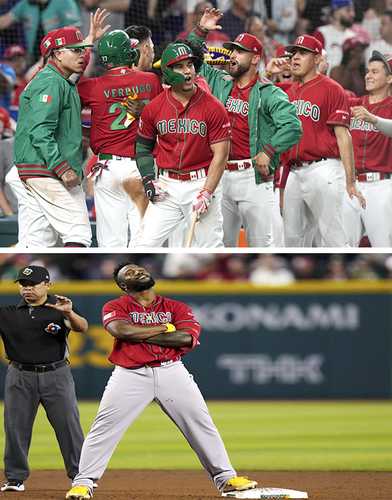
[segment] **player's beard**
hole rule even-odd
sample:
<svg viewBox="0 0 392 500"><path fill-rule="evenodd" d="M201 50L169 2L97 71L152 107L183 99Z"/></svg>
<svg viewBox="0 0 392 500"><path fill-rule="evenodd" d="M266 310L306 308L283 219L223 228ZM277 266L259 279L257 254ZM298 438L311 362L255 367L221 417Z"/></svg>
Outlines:
<svg viewBox="0 0 392 500"><path fill-rule="evenodd" d="M354 23L354 21L350 19L342 18L340 20L340 24L345 28L351 28Z"/></svg>
<svg viewBox="0 0 392 500"><path fill-rule="evenodd" d="M246 67L238 63L235 64L237 65L233 68L230 67L230 64L228 71L230 75L231 76L236 79L240 78L243 75L249 70L250 66L250 64Z"/></svg>
<svg viewBox="0 0 392 500"><path fill-rule="evenodd" d="M147 290L151 288L155 285L155 281L150 275L148 279L149 280L143 280L142 282L138 280L133 281L127 283L127 291L130 293L134 293L141 292Z"/></svg>

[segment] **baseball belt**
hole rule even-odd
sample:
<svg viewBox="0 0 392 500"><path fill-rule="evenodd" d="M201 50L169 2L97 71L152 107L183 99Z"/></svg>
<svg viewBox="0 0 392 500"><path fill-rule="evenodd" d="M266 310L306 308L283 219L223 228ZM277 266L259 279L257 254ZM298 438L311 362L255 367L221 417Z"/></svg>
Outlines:
<svg viewBox="0 0 392 500"><path fill-rule="evenodd" d="M365 173L360 173L356 174L356 177L358 181L363 182L372 182L381 180L390 179L392 178L392 174L390 173L378 172L367 172Z"/></svg>
<svg viewBox="0 0 392 500"><path fill-rule="evenodd" d="M204 168L200 169L186 172L181 172L168 169L159 169L159 174L160 176L169 178L183 181L187 181L192 180L192 181L201 179L207 177L208 170Z"/></svg>

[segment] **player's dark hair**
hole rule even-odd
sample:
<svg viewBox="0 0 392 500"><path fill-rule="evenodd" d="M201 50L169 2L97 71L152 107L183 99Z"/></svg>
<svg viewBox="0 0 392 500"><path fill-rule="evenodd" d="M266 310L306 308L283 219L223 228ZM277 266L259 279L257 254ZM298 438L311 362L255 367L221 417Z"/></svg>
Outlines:
<svg viewBox="0 0 392 500"><path fill-rule="evenodd" d="M388 67L385 63L385 62L381 60L376 56L377 57L371 57L368 62L381 62L383 66L386 76L390 76L391 74L391 73Z"/></svg>
<svg viewBox="0 0 392 500"><path fill-rule="evenodd" d="M128 265L132 265L134 263L127 261L129 262L123 262L118 264L113 271L113 278L118 286L121 288L121 285L118 279L118 275L121 269L126 266Z"/></svg>
<svg viewBox="0 0 392 500"><path fill-rule="evenodd" d="M131 25L125 29L125 31L128 35L130 38L134 38L140 41L139 42L139 43L143 42L149 38L152 38L152 33L150 29L146 26L142 25Z"/></svg>

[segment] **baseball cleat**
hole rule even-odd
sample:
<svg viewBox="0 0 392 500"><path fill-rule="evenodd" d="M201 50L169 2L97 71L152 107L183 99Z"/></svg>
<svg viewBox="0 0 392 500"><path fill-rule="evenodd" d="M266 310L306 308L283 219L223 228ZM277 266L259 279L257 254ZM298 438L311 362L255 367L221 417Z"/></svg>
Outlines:
<svg viewBox="0 0 392 500"><path fill-rule="evenodd" d="M240 476L236 476L227 481L223 488L222 492L224 493L232 491L242 491L251 489L256 488L256 487L258 483L255 481L251 480L246 477Z"/></svg>
<svg viewBox="0 0 392 500"><path fill-rule="evenodd" d="M25 487L22 481L7 481L0 489L2 492L7 491L14 491L21 492L25 491Z"/></svg>
<svg viewBox="0 0 392 500"><path fill-rule="evenodd" d="M92 490L89 487L85 486L73 486L67 493L65 497L68 500L88 500L92 498L93 496Z"/></svg>

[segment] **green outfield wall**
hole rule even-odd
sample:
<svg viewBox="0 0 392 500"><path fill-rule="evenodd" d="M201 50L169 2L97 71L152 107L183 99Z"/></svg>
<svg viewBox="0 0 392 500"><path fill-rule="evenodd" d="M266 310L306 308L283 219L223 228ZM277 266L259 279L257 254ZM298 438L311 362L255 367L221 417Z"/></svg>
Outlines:
<svg viewBox="0 0 392 500"><path fill-rule="evenodd" d="M392 367L392 282L303 283L282 288L252 286L248 284L167 281L158 283L158 292L190 304L203 327L200 346L183 360L193 374L206 398L247 399L272 398L386 398L391 396ZM71 360L79 398L100 398L112 368L107 360L112 344L112 338L102 327L100 316L103 303L118 296L118 288L109 282L87 282L65 282L56 284L52 291L70 296L78 310L87 317L90 327L86 336L75 333L70 334ZM0 305L14 303L19 300L14 283L2 282L0 293ZM2 393L7 362L1 345L0 362L0 397Z"/></svg>

